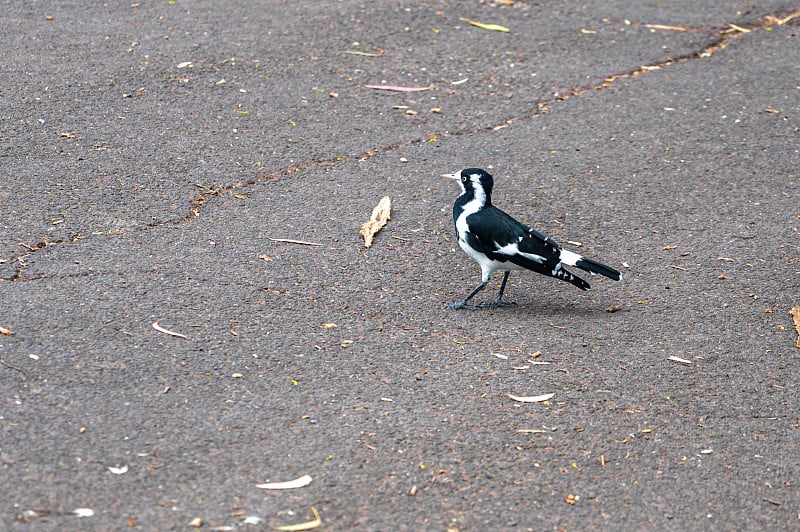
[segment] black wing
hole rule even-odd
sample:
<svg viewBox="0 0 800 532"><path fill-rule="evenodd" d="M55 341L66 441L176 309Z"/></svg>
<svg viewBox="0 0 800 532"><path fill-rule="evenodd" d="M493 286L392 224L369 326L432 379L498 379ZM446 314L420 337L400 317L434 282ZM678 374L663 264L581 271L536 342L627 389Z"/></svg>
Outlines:
<svg viewBox="0 0 800 532"><path fill-rule="evenodd" d="M555 277L571 283L585 290L589 287L588 283L570 273L562 267L560 246L548 236L516 220L500 209L490 206L468 217L467 222L471 234L468 237L470 245L481 251L494 260L501 262L509 262L544 275Z"/></svg>
<svg viewBox="0 0 800 532"><path fill-rule="evenodd" d="M542 233L519 222L500 209L490 206L468 217L467 222L469 228L479 243L479 248L493 259L503 262L509 260L521 266L533 269L528 263L528 261L551 270L560 260L560 248L556 242ZM510 245L515 247L522 253L541 258L541 260L533 260L524 256L500 252L499 250Z"/></svg>

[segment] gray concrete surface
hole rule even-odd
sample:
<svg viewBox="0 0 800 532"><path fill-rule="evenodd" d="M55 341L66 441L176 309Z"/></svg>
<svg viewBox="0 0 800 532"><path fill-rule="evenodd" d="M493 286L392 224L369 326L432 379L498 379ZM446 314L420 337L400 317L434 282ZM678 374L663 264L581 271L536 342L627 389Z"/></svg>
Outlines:
<svg viewBox="0 0 800 532"><path fill-rule="evenodd" d="M792 2L552 2L261 2L244 5L177 1L120 3L0 2L3 56L0 60L0 326L14 334L0 336L0 522L6 530L186 530L191 522L207 530L267 529L312 520L317 509L324 530L578 530L582 529L789 530L800 528L800 424L796 338L789 309L800 304L800 180L800 6ZM478 267L455 246L450 210L458 188L438 175L478 165L495 174L495 203L566 245L625 270L622 284L595 278L590 293L535 275L512 274L506 296L519 306L490 312L447 311L442 303L462 297L479 279ZM357 231L383 194L394 200L392 219L367 251ZM262 482L290 480L308 474L310 486L276 493L256 488ZM393 93L364 88L371 83L430 88L425 92ZM508 398L555 393L548 403L523 404ZM481 30L460 18L507 26L509 33ZM270 237L320 243L315 247L274 241ZM159 333L154 321L188 339ZM92 517L75 517L77 508L92 509Z"/></svg>

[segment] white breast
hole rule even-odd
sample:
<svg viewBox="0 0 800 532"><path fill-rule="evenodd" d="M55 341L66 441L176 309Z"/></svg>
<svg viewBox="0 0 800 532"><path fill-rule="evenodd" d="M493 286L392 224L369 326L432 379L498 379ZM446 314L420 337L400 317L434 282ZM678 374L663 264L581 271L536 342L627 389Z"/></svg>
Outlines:
<svg viewBox="0 0 800 532"><path fill-rule="evenodd" d="M474 191L474 195L473 199L466 203L463 207L463 209L456 221L456 228L460 237L468 231L467 217L479 211L484 206L486 199L484 191L480 189Z"/></svg>

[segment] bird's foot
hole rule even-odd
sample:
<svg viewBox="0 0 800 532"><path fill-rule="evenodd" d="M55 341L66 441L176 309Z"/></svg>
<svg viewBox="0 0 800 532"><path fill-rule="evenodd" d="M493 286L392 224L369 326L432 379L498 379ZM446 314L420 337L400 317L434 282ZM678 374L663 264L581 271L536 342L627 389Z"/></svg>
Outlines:
<svg viewBox="0 0 800 532"><path fill-rule="evenodd" d="M465 303L467 301L458 301L454 302L445 304L446 308L456 310L464 308L471 310L478 308L477 306Z"/></svg>
<svg viewBox="0 0 800 532"><path fill-rule="evenodd" d="M484 309L494 309L504 307L509 307L518 305L514 302L510 302L499 300L493 300L495 301L481 303L478 307Z"/></svg>
<svg viewBox="0 0 800 532"><path fill-rule="evenodd" d="M456 310L464 308L469 310L486 309L496 309L502 307L507 307L516 306L517 304L513 302L508 302L500 300L493 300L495 301L485 302L475 305L466 303L465 301L459 301L445 304L446 308Z"/></svg>

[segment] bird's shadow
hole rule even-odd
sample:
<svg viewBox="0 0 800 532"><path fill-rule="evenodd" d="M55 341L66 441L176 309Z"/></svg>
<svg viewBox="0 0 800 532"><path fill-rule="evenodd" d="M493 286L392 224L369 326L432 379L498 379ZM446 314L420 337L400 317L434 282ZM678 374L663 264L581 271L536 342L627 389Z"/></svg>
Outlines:
<svg viewBox="0 0 800 532"><path fill-rule="evenodd" d="M445 306L445 310L455 313L459 312L477 315L482 313L501 316L525 315L550 316L591 317L596 317L611 314L601 303L582 304L566 302L562 300L541 300L537 301L531 300L515 300L508 302L514 305L492 308L480 308L480 302L476 302L476 308L470 308L452 309Z"/></svg>

